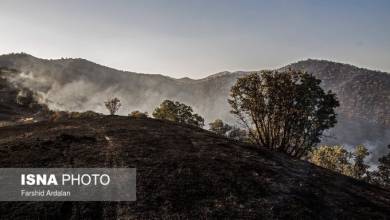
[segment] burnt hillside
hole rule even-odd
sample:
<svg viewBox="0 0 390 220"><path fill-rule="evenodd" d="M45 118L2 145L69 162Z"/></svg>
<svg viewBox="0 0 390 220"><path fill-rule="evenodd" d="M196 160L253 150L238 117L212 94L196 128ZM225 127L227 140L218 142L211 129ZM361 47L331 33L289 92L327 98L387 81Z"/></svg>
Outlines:
<svg viewBox="0 0 390 220"><path fill-rule="evenodd" d="M0 128L0 167L137 167L137 201L125 203L73 202L38 203L28 202L0 202L1 219L144 219L162 218L169 219L286 219L376 219L387 219L390 215L390 192L385 190L315 166L303 161L291 159L286 156L220 137L202 129L153 119L135 119L117 116L103 116L94 118L78 119L71 119L55 122L44 122Z"/></svg>

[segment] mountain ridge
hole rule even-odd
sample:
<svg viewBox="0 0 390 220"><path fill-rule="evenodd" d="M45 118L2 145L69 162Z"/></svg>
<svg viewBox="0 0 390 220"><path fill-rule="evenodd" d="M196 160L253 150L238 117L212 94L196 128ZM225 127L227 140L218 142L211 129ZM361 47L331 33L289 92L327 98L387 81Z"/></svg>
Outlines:
<svg viewBox="0 0 390 220"><path fill-rule="evenodd" d="M146 75L155 76L160 76L176 80L189 80L196 81L214 78L234 74L241 74L246 73L259 72L266 69L250 70L242 70L230 71L226 70L211 74L207 76L201 78L195 79L187 76L183 77L177 78L162 74L158 73L152 73L136 72L129 70L124 70L107 66L87 59L81 58L66 58L50 59L40 58L27 53L22 52L18 53L1 54L0 59L4 57L10 57L11 59L14 57L23 56L31 58L42 61L66 62L73 61L82 61L91 64L106 68L120 72L125 72L125 73ZM332 64L348 66L357 70L365 71L369 71L373 72L380 73L390 74L389 72L384 71L380 70L361 67L345 62L340 62L324 59L307 58L305 59L299 60L291 63L285 66L279 67L275 70L282 70L290 66L300 65L301 63L314 62L326 64Z"/></svg>

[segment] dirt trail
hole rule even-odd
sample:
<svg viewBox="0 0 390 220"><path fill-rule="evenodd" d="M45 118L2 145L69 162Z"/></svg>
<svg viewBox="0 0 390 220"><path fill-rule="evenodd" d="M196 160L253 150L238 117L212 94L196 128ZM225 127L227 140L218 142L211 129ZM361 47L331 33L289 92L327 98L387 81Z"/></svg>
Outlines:
<svg viewBox="0 0 390 220"><path fill-rule="evenodd" d="M109 136L105 127L97 128L91 124L87 124L88 127L96 133L98 138L104 138L107 144L105 144L103 150L105 157L104 167L109 168L125 168L123 159L121 156L121 144L116 142L113 136ZM129 209L127 205L117 201L115 206L110 205L110 202L105 202L103 206L103 215L104 219L110 219L114 217L116 219L129 219L130 213Z"/></svg>

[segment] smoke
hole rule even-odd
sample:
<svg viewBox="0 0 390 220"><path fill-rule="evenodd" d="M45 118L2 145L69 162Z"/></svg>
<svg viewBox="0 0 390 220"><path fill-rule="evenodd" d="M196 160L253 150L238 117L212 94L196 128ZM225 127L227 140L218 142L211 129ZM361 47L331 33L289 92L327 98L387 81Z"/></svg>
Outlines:
<svg viewBox="0 0 390 220"><path fill-rule="evenodd" d="M322 144L338 145L342 145L349 150L353 150L355 146L359 145L363 145L369 150L370 154L367 158L367 162L371 165L375 165L380 157L388 153L388 149L387 147L390 143L390 129L384 126L377 123L365 120L359 119L351 119L347 117L342 114L338 114L338 122L335 127L331 129L327 132L326 137L322 139Z"/></svg>
<svg viewBox="0 0 390 220"><path fill-rule="evenodd" d="M111 82L103 77L96 76L92 81L89 77L68 76L68 78L57 77L57 75L70 75L65 72L60 72L56 75L46 72L32 72L30 71L17 74L8 75L8 81L21 88L28 88L36 93L39 102L47 104L49 108L55 110L78 111L85 111L90 110L102 113L108 113L104 105L104 101L112 97L116 97L120 99L123 106L117 114L125 115L134 110L149 111L159 103L164 98L164 94L148 88L145 84L150 83L143 80L141 85L137 85L137 83L128 79L124 80L117 80L121 82ZM145 89L141 88L145 85Z"/></svg>

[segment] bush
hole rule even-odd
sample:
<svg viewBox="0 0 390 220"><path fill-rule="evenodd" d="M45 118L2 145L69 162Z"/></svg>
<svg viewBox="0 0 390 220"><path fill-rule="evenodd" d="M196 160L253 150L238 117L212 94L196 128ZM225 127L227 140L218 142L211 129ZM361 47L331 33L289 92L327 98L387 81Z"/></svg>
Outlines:
<svg viewBox="0 0 390 220"><path fill-rule="evenodd" d="M141 112L137 110L132 112L127 116L139 119L143 119L148 118L148 112Z"/></svg>
<svg viewBox="0 0 390 220"><path fill-rule="evenodd" d="M81 112L77 112L59 111L53 111L52 113L51 111L51 116L49 118L50 121L58 121L68 119L87 118L95 118L101 116L102 116L102 114L91 111Z"/></svg>

